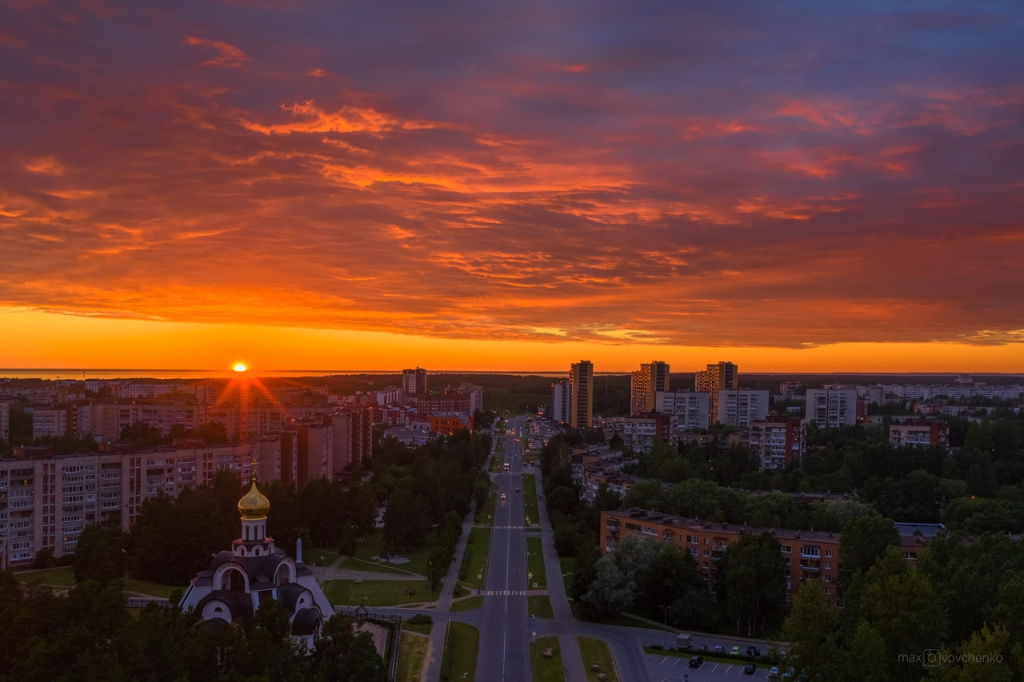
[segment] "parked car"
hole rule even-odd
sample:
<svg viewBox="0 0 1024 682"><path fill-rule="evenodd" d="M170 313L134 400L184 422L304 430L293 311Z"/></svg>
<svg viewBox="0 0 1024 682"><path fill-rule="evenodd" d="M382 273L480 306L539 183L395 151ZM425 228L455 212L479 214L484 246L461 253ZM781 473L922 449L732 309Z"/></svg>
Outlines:
<svg viewBox="0 0 1024 682"><path fill-rule="evenodd" d="M724 653L724 647L721 645L716 645L713 649L715 653L720 653L718 654Z"/></svg>
<svg viewBox="0 0 1024 682"><path fill-rule="evenodd" d="M699 652L707 652L708 648L707 644L697 644L696 650Z"/></svg>
<svg viewBox="0 0 1024 682"><path fill-rule="evenodd" d="M779 668L776 666L772 666L769 670L768 674L769 678L773 680L778 679L779 675Z"/></svg>
<svg viewBox="0 0 1024 682"><path fill-rule="evenodd" d="M760 649L754 646L748 646L746 650L746 656L760 656L761 654Z"/></svg>
<svg viewBox="0 0 1024 682"><path fill-rule="evenodd" d="M744 674L753 675L756 671L756 665L753 663L748 663L743 670Z"/></svg>
<svg viewBox="0 0 1024 682"><path fill-rule="evenodd" d="M730 651L730 655L737 656L741 655L740 654L740 648L737 644L737 646L733 646Z"/></svg>
<svg viewBox="0 0 1024 682"><path fill-rule="evenodd" d="M698 655L695 655L690 658L688 663L689 667L695 668L699 668L703 664L704 660L702 656Z"/></svg>

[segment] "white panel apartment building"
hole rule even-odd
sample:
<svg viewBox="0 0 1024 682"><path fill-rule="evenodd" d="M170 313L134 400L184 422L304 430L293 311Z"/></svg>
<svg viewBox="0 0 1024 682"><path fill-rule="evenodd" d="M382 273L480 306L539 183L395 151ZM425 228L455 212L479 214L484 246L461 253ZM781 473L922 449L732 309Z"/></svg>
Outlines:
<svg viewBox="0 0 1024 682"><path fill-rule="evenodd" d="M752 422L763 420L767 416L769 409L769 391L765 390L742 389L718 390L718 405L717 422L747 430Z"/></svg>
<svg viewBox="0 0 1024 682"><path fill-rule="evenodd" d="M678 430L708 429L710 422L710 394L705 392L687 391L676 391L668 392L660 391L656 393L655 406L655 411L663 413L676 415Z"/></svg>
<svg viewBox="0 0 1024 682"><path fill-rule="evenodd" d="M815 423L822 428L836 428L855 425L856 419L857 401L858 397L856 388L827 387L820 389L808 389L806 399L806 421Z"/></svg>
<svg viewBox="0 0 1024 682"><path fill-rule="evenodd" d="M58 557L72 554L86 525L119 519L122 529L128 530L131 520L139 513L142 503L162 491L174 498L184 488L212 482L216 471L224 468L237 471L243 480L249 476L254 458L266 481L274 477L270 472L280 472L280 438L269 438L264 440L228 445L167 448L131 453L93 453L32 459L0 458L0 536L6 536L6 562L12 565L23 565L32 561L39 549L48 548Z"/></svg>

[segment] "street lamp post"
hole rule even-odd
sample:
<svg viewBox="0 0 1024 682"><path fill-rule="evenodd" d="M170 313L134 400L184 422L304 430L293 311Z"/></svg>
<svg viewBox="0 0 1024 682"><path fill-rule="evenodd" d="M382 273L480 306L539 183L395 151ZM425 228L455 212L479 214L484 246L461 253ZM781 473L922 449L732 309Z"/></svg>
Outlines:
<svg viewBox="0 0 1024 682"><path fill-rule="evenodd" d="M428 570L430 583L431 597L434 588L433 584L432 571L432 560L428 560Z"/></svg>
<svg viewBox="0 0 1024 682"><path fill-rule="evenodd" d="M667 605L661 605L664 615L664 620L665 642L665 650L668 650L668 640L667 617L667 609L670 607Z"/></svg>

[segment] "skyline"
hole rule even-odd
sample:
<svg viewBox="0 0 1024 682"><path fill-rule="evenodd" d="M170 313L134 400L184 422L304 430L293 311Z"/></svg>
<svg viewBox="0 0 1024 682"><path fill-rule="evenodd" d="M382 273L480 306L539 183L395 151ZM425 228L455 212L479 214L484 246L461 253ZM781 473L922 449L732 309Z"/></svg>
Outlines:
<svg viewBox="0 0 1024 682"><path fill-rule="evenodd" d="M371 367L386 371L415 365L465 371L548 371L590 358L598 372L625 372L658 358L680 373L730 359L744 372L1024 372L1024 73L1007 65L1024 63L1024 9L1014 2L869 3L853 8L831 3L739 3L703 8L656 1L639 9L613 3L472 3L361 5L340 3L184 2L162 9L115 1L26 3L0 0L0 140L0 364L16 368L226 368L241 360L258 368Z"/></svg>

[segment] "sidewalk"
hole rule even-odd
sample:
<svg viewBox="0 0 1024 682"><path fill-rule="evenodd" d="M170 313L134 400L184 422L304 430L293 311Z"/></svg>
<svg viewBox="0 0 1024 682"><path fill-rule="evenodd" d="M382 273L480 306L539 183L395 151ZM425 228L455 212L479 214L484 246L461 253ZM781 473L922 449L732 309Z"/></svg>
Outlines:
<svg viewBox="0 0 1024 682"><path fill-rule="evenodd" d="M436 611L446 613L450 612L453 598L454 589L458 579L458 574L470 533L473 527L475 509L471 510L464 520L461 534L455 549L454 559L442 581L440 594L435 606ZM447 629L446 623L436 619L430 633L427 654L427 659L421 677L422 682L434 682L440 679L441 666Z"/></svg>
<svg viewBox="0 0 1024 682"><path fill-rule="evenodd" d="M541 527L541 538L548 592L554 616L553 622L564 627L572 625L573 618L564 585L561 567L554 545L553 538L544 498L542 477L538 469L535 477L538 499L539 519ZM576 634L559 634L559 640L566 681L586 680L586 671Z"/></svg>

